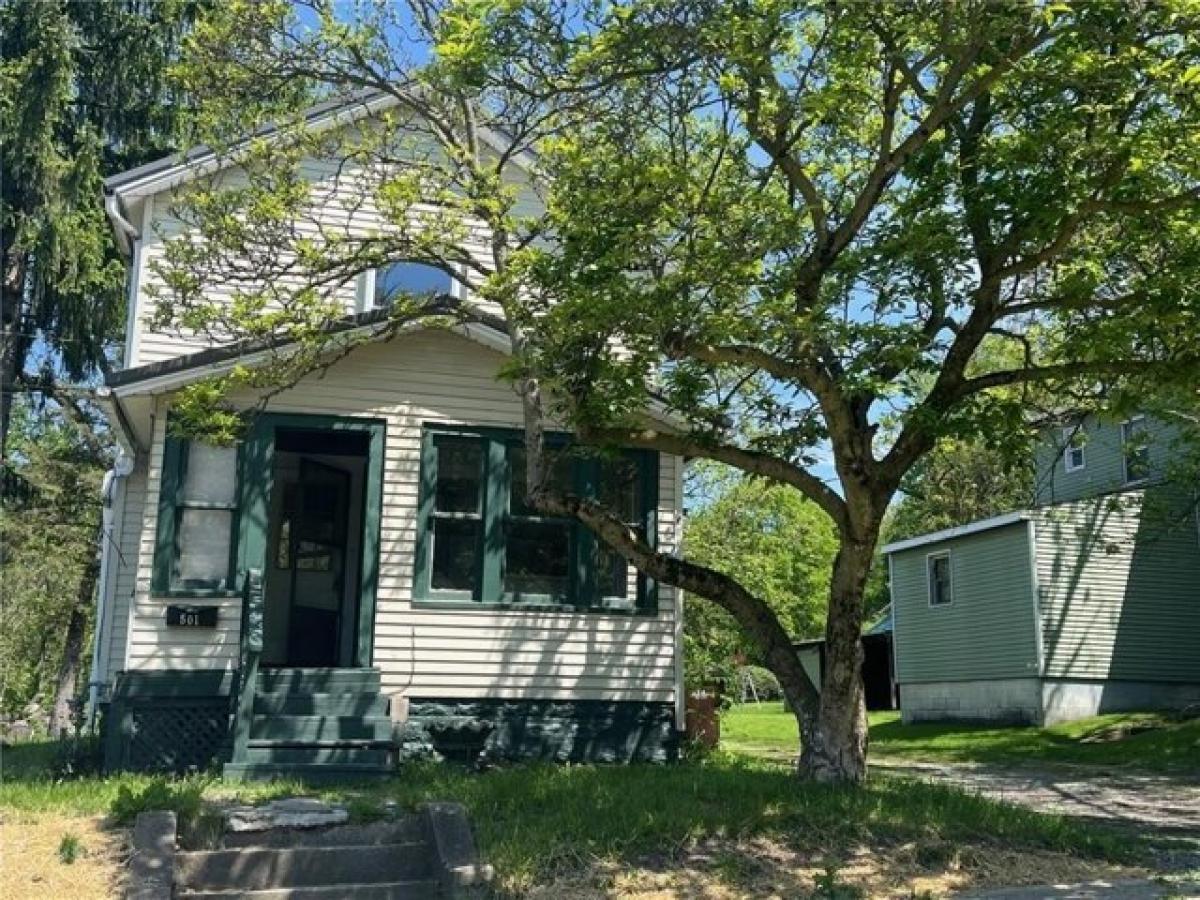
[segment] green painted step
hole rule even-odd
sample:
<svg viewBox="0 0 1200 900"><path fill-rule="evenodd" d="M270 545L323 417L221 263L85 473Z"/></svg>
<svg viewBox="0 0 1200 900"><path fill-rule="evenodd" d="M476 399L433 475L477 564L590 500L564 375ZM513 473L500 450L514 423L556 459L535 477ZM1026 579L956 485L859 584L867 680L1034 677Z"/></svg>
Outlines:
<svg viewBox="0 0 1200 900"><path fill-rule="evenodd" d="M318 693L379 693L381 686L380 671L372 668L360 669L328 668L267 668L259 671L256 689L265 693L281 692Z"/></svg>
<svg viewBox="0 0 1200 900"><path fill-rule="evenodd" d="M333 783L389 777L394 773L393 767L374 764L283 764L261 763L225 763L222 769L223 778L233 781L265 781L281 779L296 779L309 783Z"/></svg>
<svg viewBox="0 0 1200 900"><path fill-rule="evenodd" d="M256 693L253 710L256 715L287 716L384 717L388 712L387 699L376 692L316 693L307 694L288 692Z"/></svg>
<svg viewBox="0 0 1200 900"><path fill-rule="evenodd" d="M390 741L392 732L391 718L380 716L325 716L257 715L252 718L250 735L251 741L266 740L301 742L320 742L354 740Z"/></svg>
<svg viewBox="0 0 1200 900"><path fill-rule="evenodd" d="M362 765L387 767L389 760L388 749L361 743L347 743L330 746L315 744L293 745L259 745L252 741L247 749L247 757L239 762L281 765L315 765L319 764L340 765Z"/></svg>

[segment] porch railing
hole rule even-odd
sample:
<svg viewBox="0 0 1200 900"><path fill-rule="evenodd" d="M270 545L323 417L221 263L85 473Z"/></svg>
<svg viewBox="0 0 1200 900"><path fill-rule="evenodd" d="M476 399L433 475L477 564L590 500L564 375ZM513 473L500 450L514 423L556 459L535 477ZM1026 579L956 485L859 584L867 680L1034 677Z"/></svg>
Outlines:
<svg viewBox="0 0 1200 900"><path fill-rule="evenodd" d="M238 763L247 761L259 664L263 646L264 598L263 574L261 570L251 569L246 572L241 617L239 667L235 684L232 762Z"/></svg>

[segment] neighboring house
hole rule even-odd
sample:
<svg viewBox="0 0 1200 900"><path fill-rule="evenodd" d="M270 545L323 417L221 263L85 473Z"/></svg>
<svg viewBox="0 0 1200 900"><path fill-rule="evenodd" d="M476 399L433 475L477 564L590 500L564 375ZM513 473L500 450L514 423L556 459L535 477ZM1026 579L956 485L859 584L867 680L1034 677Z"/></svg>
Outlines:
<svg viewBox="0 0 1200 900"><path fill-rule="evenodd" d="M1117 422L1091 417L1048 430L1037 454L1037 497L1033 508L886 545L894 616L896 669L904 721L967 719L1052 723L1109 711L1181 707L1200 702L1200 526L1195 479L1173 471L1178 440L1170 427L1142 417Z"/></svg>
<svg viewBox="0 0 1200 900"><path fill-rule="evenodd" d="M262 347L208 345L196 336L155 331L147 322L164 238L187 227L169 212L174 190L200 174L212 175L218 161L201 151L114 176L105 185L110 216L130 251L130 309L125 364L99 393L124 452L106 484L107 520L92 697L105 712L107 766L178 769L224 762L227 774L385 772L398 751L583 760L665 759L674 755L683 718L680 596L671 588L649 582L571 521L544 518L524 506L520 399L498 375L509 346L503 322L406 331L391 341L365 344L325 370L272 397L243 442L229 449L179 440L168 431L174 393L187 384L262 357ZM616 505L662 549L676 549L683 460L639 450L618 457L565 456L564 475ZM459 290L444 271L402 260L346 288L347 329L370 332L387 315L376 303L382 285L455 296ZM378 228L369 197L330 205L330 228ZM332 178L335 165L311 162L312 179ZM475 230L469 250L485 257L488 236Z"/></svg>

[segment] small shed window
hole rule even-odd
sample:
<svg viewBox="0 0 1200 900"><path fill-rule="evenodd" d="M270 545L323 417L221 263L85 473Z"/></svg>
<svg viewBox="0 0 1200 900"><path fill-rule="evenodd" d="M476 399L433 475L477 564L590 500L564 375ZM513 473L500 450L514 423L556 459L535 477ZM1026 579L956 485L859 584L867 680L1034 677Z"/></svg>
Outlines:
<svg viewBox="0 0 1200 900"><path fill-rule="evenodd" d="M437 296L453 294L454 280L448 271L438 266L402 259L374 272L373 306L378 308L392 304L397 296Z"/></svg>
<svg viewBox="0 0 1200 900"><path fill-rule="evenodd" d="M927 565L929 602L931 606L949 605L952 601L951 555L949 551L927 555Z"/></svg>
<svg viewBox="0 0 1200 900"><path fill-rule="evenodd" d="M1066 472L1072 472L1083 470L1086 464L1084 443L1085 435L1082 426L1069 426L1063 429L1064 461Z"/></svg>
<svg viewBox="0 0 1200 900"><path fill-rule="evenodd" d="M1149 446L1144 417L1139 415L1122 423L1121 429L1124 475L1125 484L1137 483L1147 479L1150 474Z"/></svg>

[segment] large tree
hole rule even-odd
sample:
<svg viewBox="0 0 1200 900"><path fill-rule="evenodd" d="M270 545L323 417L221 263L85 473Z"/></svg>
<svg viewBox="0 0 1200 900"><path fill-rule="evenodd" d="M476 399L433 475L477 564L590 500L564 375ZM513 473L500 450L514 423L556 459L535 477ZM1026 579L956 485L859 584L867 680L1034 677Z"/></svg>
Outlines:
<svg viewBox="0 0 1200 900"><path fill-rule="evenodd" d="M0 695L4 709L27 698L23 690L45 691L53 733L68 725L69 702L78 688L96 584L99 511L97 472L110 454L102 416L88 401L80 384L92 382L114 356L125 326L125 269L104 212L101 178L167 154L178 145L186 109L183 97L166 76L180 39L209 0L0 0L0 379L0 499L5 503L4 636L8 674L24 682L5 680ZM59 453L66 432L81 452ZM17 431L9 441L14 408L20 411Z"/></svg>
<svg viewBox="0 0 1200 900"><path fill-rule="evenodd" d="M547 512L576 517L644 572L725 608L778 676L799 721L802 771L822 779L863 779L867 736L859 669L864 589L886 511L908 473L945 438L1002 441L1026 428L1022 399L1032 389L1084 408L1151 385L1194 383L1199 360L1200 22L1188 4L717 2L591 4L498 2L333 5L314 1L297 16L294 4L229 4L200 29L183 72L188 88L207 94L213 146L237 156L251 177L233 191L202 182L181 210L197 227L170 247L156 323L203 330L222 340L249 334L297 339L302 351L189 396L208 405L233 383L290 381L336 351L320 326L343 314L344 283L398 255L449 265L473 293L452 315L470 319L492 302L506 317L514 359L507 371L524 405L530 501ZM542 435L550 413L568 422L587 443L638 446L716 461L801 492L828 517L838 537L826 617L827 663L820 692L807 679L779 616L737 576L657 552L599 504L548 488ZM302 174L308 155L340 156L351 189L382 212L378 230L297 227L321 207ZM307 93L388 99L373 128L305 133L288 102ZM419 298L405 298L379 336L432 312ZM1012 363L977 365L985 339L1018 348ZM489 234L484 256L463 253L464 216ZM272 118L274 140L237 143L232 133ZM544 212L518 201L515 185L529 178L548 203ZM234 284L234 304L209 303L208 286ZM650 427L642 415L651 404L669 413L673 427Z"/></svg>
<svg viewBox="0 0 1200 900"><path fill-rule="evenodd" d="M101 190L101 177L170 153L178 142L183 100L166 77L179 40L207 0L1 0L0 5L0 175L0 458L4 454L14 394L23 391L43 392L52 380L86 380L102 367L124 327L124 267L105 218Z"/></svg>

